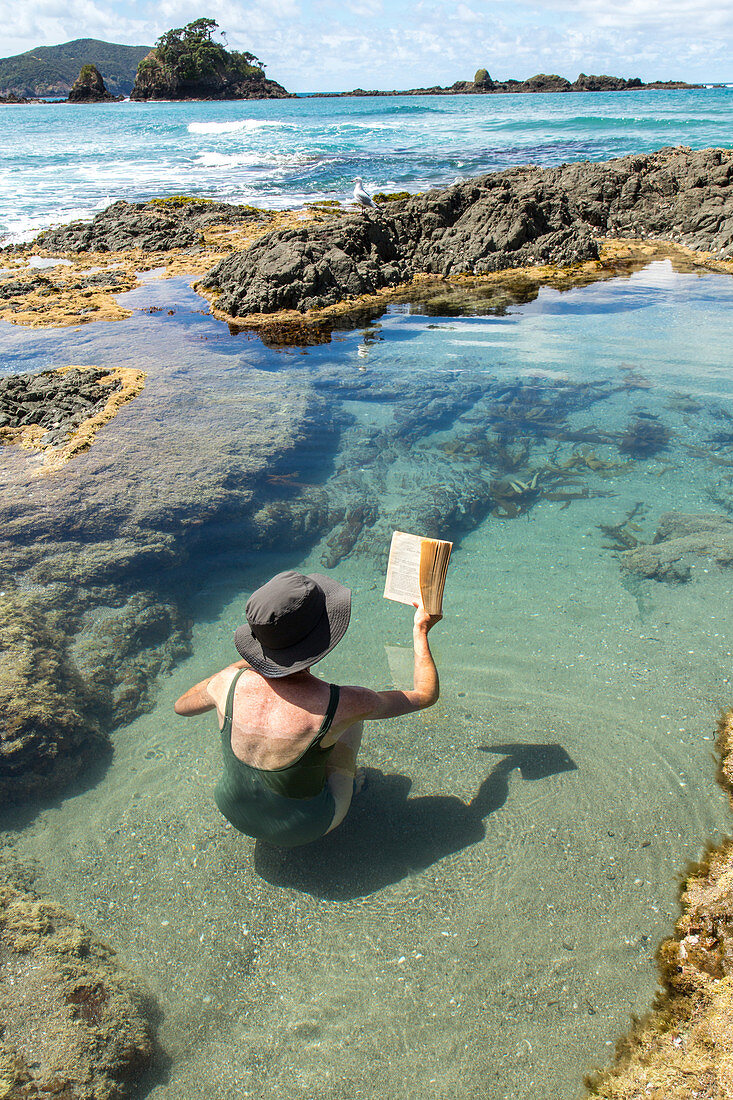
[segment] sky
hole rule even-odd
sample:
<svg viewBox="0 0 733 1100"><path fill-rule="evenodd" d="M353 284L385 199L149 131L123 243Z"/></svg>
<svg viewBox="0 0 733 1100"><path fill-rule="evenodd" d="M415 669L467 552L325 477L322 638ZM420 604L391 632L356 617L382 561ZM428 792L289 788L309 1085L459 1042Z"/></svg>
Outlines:
<svg viewBox="0 0 733 1100"><path fill-rule="evenodd" d="M486 68L494 79L525 78L538 72L557 73L573 81L579 72L657 79L681 79L693 82L733 81L733 0L413 0L255 0L55 0L0 0L1 54L5 56L86 36L131 45L152 44L161 33L204 15L217 20L230 49L249 50L266 64L267 74L293 91L409 88L472 79L477 68Z"/></svg>

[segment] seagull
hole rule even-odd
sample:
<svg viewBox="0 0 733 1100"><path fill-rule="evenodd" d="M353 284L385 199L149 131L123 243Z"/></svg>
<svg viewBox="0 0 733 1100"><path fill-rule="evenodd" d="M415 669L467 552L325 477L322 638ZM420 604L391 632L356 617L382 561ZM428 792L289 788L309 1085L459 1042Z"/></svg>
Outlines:
<svg viewBox="0 0 733 1100"><path fill-rule="evenodd" d="M355 202L365 210L369 208L373 208L377 209L377 205L369 194L364 190L362 178L357 176L354 181L355 185L353 195Z"/></svg>

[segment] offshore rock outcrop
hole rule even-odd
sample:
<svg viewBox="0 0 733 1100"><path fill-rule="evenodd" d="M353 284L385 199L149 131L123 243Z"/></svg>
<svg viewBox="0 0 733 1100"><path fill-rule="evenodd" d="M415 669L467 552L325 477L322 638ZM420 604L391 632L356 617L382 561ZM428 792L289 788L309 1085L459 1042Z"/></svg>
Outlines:
<svg viewBox="0 0 733 1100"><path fill-rule="evenodd" d="M0 886L0 1093L9 1100L32 1100L51 1095L70 1100L124 1100L153 1062L156 1009L151 997L119 965L111 948L98 941L73 915L58 905L6 884Z"/></svg>
<svg viewBox="0 0 733 1100"><path fill-rule="evenodd" d="M619 91L653 89L680 89L702 87L696 84L689 84L683 81L655 81L644 84L639 77L627 78L604 75L597 76L580 73L574 83L556 74L536 74L523 80L510 78L503 81L492 80L486 69L478 69L473 81L456 81L449 87L437 86L400 90L365 90L360 88L340 93L317 93L321 97L340 96L363 96L374 97L408 95L455 95L478 94L565 93L597 91Z"/></svg>
<svg viewBox="0 0 733 1100"><path fill-rule="evenodd" d="M121 100L122 96L113 96L107 89L101 74L93 64L88 64L83 66L68 95L68 103L88 103L117 102Z"/></svg>
<svg viewBox="0 0 733 1100"><path fill-rule="evenodd" d="M645 578L676 583L690 580L693 559L703 558L721 567L733 567L733 521L729 517L717 514L687 514L672 512L661 516L657 531L651 544L642 544L620 554L622 567Z"/></svg>
<svg viewBox="0 0 733 1100"><path fill-rule="evenodd" d="M265 234L247 250L222 259L198 284L221 313L235 318L290 309L305 312L405 282L420 272L448 278L464 274L477 275L534 264L571 265L599 258L599 238L619 236L660 238L726 257L733 255L733 151L718 149L696 151L670 147L651 154L630 156L606 162L567 164L555 169L518 168L481 177L396 204L384 204L374 216L362 214Z"/></svg>

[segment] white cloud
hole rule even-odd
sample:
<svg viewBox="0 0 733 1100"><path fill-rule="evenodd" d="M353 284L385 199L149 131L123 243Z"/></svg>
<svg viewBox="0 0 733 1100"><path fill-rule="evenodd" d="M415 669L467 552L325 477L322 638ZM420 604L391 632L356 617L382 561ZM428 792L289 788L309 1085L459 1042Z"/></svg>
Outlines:
<svg viewBox="0 0 733 1100"><path fill-rule="evenodd" d="M269 74L294 90L337 90L355 87L408 87L470 79L478 67L486 67L497 80L551 70L573 79L579 71L683 79L733 79L730 44L733 39L733 7L729 1L701 5L699 0L531 0L418 0L392 0L385 14L384 0L220 0L207 0L205 13L218 21L231 48L249 49L266 63ZM182 25L201 15L201 0L120 1L67 0L0 0L7 53L85 36L133 44L151 43L168 28Z"/></svg>

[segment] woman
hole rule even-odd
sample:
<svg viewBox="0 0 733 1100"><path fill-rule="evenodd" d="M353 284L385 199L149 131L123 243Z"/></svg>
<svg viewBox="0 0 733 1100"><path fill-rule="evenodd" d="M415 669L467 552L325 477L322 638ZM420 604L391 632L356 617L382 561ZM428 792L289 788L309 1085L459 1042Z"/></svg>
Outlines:
<svg viewBox="0 0 733 1100"><path fill-rule="evenodd" d="M346 815L357 783L356 764L364 721L395 717L434 705L439 695L438 677L426 635L441 616L430 616L417 605L414 620L414 688L409 691L374 691L364 687L329 685L312 674L311 667L329 653L344 636L350 620L351 591L323 575L282 572L253 593L246 606L247 623L236 630L234 642L243 659L191 688L174 704L177 715L192 716L217 708L221 730L224 771L214 793L220 812L241 832L288 848L316 840L338 826Z"/></svg>

